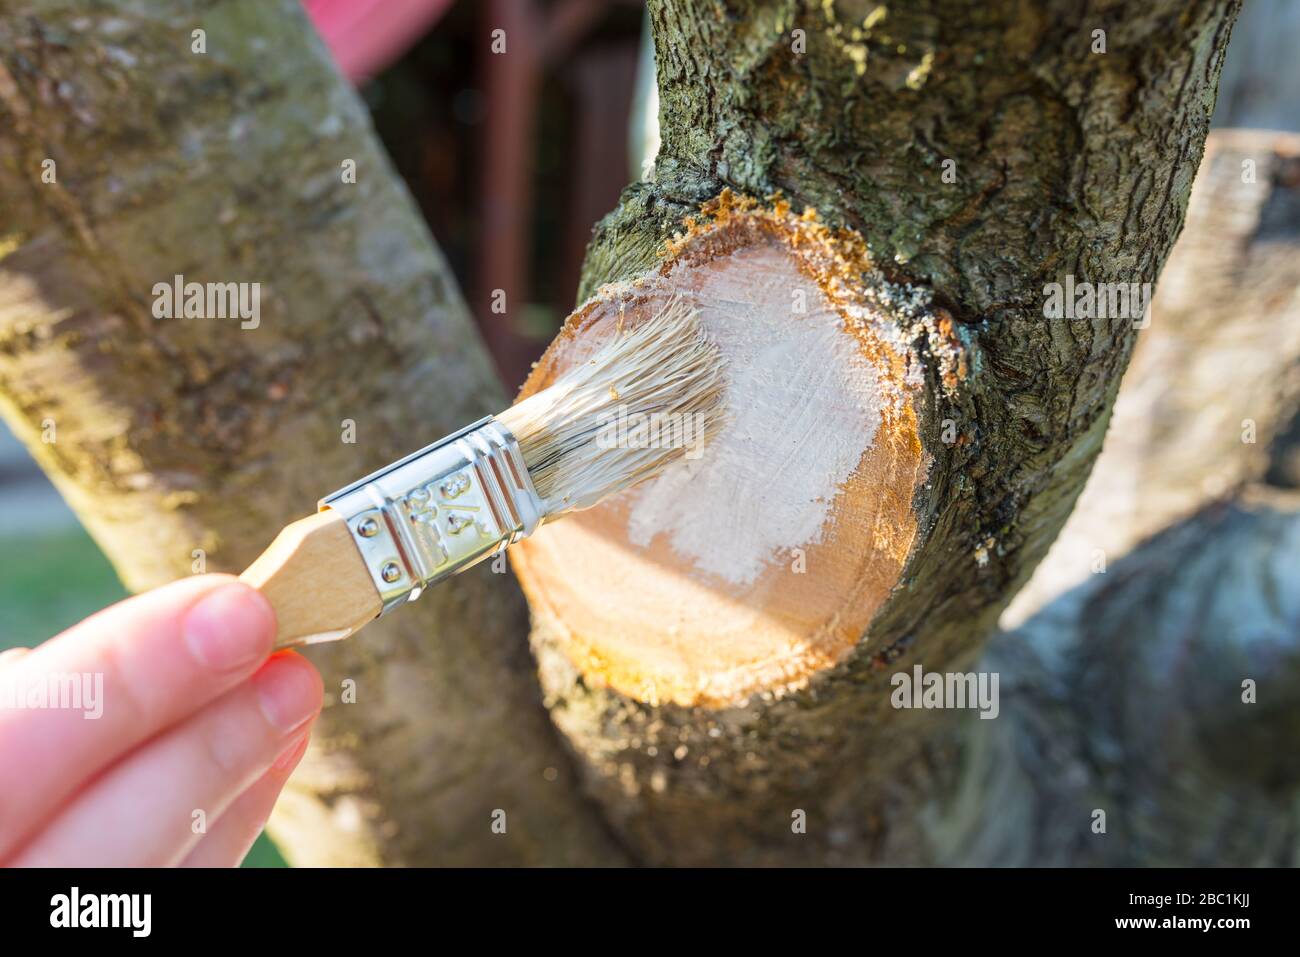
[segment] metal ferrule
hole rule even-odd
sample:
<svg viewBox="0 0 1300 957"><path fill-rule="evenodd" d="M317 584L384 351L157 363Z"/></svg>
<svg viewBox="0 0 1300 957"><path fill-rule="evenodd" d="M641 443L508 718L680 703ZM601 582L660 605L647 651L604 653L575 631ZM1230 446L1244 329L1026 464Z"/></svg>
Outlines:
<svg viewBox="0 0 1300 957"><path fill-rule="evenodd" d="M334 509L343 515L383 602L382 615L405 602L415 600L425 588L490 556L532 533L544 517L543 505L534 488L515 437L490 416L392 464L320 500L319 509Z"/></svg>

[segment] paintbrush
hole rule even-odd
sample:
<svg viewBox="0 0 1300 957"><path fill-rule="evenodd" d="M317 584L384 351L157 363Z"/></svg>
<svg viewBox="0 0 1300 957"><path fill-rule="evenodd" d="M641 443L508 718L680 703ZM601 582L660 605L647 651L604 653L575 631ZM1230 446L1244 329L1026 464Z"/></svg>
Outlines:
<svg viewBox="0 0 1300 957"><path fill-rule="evenodd" d="M415 599L430 586L504 550L548 522L593 505L656 474L688 449L674 441L647 441L614 426L616 422L675 421L674 416L696 416L689 431L695 442L705 441L721 425L722 364L717 348L705 338L695 311L676 300L635 328L624 329L552 384L496 416L485 418L321 499L318 513L288 525L240 577L268 598L278 618L277 648L346 638L371 621Z"/></svg>

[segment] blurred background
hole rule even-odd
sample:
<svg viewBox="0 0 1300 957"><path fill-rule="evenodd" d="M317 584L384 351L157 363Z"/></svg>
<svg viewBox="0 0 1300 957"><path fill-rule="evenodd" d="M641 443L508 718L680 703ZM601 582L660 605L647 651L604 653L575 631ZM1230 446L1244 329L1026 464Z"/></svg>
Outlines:
<svg viewBox="0 0 1300 957"><path fill-rule="evenodd" d="M450 264L507 388L516 388L573 306L585 248L595 222L614 206L625 184L648 174L657 145L653 68L643 3L635 0L303 0L312 21L372 113L375 126ZM36 644L125 594L111 567L20 444L0 424L0 648ZM1215 126L1300 132L1300 0L1249 0L1234 31L1221 82ZM264 836L245 866L274 866L283 862ZM504 29L509 55L492 55L493 30ZM504 297L505 311L492 309Z"/></svg>

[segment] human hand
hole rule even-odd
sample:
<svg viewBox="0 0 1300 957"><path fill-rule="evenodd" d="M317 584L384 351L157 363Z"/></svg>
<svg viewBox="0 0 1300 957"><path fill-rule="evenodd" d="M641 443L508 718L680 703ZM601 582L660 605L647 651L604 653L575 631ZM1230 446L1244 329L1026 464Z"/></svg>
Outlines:
<svg viewBox="0 0 1300 957"><path fill-rule="evenodd" d="M0 862L14 866L231 866L240 862L259 833L286 780L301 757L322 702L322 681L312 664L295 653L271 654L275 631L274 613L262 595L230 576L204 574L116 603L33 650L15 649L0 655L0 856Z"/></svg>

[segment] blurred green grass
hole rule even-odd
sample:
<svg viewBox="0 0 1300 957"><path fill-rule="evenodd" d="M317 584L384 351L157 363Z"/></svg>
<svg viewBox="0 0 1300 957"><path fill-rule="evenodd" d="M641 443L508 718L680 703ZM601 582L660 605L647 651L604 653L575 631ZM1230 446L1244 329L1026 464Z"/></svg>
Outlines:
<svg viewBox="0 0 1300 957"><path fill-rule="evenodd" d="M78 526L36 536L0 533L0 650L21 646L33 647L92 613L128 595L110 564L88 534ZM262 833L244 862L244 867L285 867L283 858L268 837Z"/></svg>

